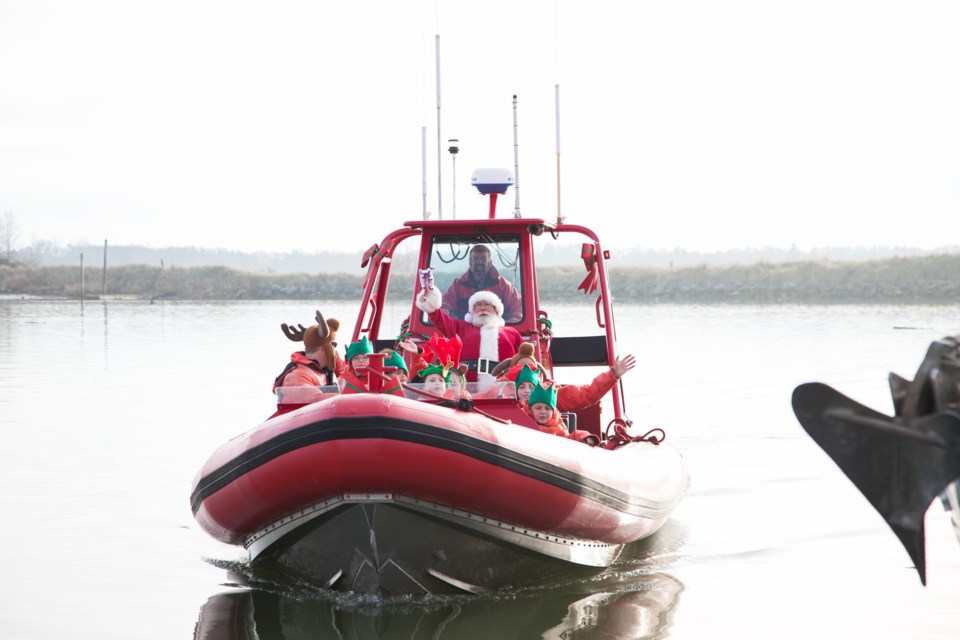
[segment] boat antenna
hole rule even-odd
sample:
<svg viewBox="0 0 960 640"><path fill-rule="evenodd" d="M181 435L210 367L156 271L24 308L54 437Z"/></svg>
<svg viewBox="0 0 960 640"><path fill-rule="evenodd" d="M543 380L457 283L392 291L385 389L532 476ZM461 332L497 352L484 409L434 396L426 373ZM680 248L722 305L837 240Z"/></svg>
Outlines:
<svg viewBox="0 0 960 640"><path fill-rule="evenodd" d="M450 139L448 142L449 146L448 150L451 155L452 161L452 218L456 220L456 156L459 150L459 139Z"/></svg>
<svg viewBox="0 0 960 640"><path fill-rule="evenodd" d="M440 35L436 33L435 40L436 78L436 95L437 117L437 145L438 167L438 220L442 220L442 173L441 162L442 158L441 151L441 92L440 59Z"/></svg>
<svg viewBox="0 0 960 640"><path fill-rule="evenodd" d="M557 225L561 224L563 220L561 213L561 169L560 116L560 84L555 84L555 112L556 134L556 179L557 183L556 187L557 191Z"/></svg>
<svg viewBox="0 0 960 640"><path fill-rule="evenodd" d="M427 152L426 143L427 129L424 124L421 128L421 143L422 149L421 153L422 159L422 214L424 220L428 219L427 206Z"/></svg>
<svg viewBox="0 0 960 640"><path fill-rule="evenodd" d="M514 140L514 152L515 166L514 177L515 203L514 218L521 218L520 203L520 190L519 167L518 136L517 111L517 95L513 94L513 118Z"/></svg>

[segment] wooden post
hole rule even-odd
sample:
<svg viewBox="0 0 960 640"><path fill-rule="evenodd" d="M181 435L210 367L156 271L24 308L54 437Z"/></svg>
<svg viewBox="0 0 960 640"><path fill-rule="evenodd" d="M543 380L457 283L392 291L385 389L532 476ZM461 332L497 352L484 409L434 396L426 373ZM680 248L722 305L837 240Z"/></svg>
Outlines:
<svg viewBox="0 0 960 640"><path fill-rule="evenodd" d="M83 254L81 251L80 256L80 282L81 290L80 299L82 304L85 297L84 267Z"/></svg>

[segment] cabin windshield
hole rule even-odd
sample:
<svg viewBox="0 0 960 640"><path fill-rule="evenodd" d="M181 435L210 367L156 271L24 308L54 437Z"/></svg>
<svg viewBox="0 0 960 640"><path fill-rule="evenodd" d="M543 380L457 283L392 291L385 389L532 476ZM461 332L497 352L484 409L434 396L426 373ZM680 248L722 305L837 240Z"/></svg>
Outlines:
<svg viewBox="0 0 960 640"><path fill-rule="evenodd" d="M500 298L504 306L503 318L507 324L515 324L523 320L522 263L520 259L520 236L516 234L491 235L474 233L470 234L436 236L432 239L428 266L434 267L434 283L443 296L442 309L454 318L462 320L469 310L467 306L470 296L479 290L493 291ZM430 324L429 319L423 313L423 323Z"/></svg>

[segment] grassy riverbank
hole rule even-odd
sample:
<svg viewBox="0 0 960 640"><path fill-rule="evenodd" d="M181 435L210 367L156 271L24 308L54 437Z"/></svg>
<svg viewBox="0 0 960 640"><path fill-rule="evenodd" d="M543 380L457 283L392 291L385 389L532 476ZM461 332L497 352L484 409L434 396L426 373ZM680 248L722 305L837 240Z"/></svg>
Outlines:
<svg viewBox="0 0 960 640"><path fill-rule="evenodd" d="M668 269L644 268L610 268L614 294L620 302L675 303L825 304L862 303L940 304L960 302L960 254L887 259L868 262L808 262L722 266L703 266ZM266 274L218 267L160 268L143 265L108 267L106 281L106 295L144 299L221 300L290 299L319 300L351 300L360 294L363 274ZM72 266L0 265L0 295L79 298L81 294L80 269ZM583 293L576 289L586 273L581 269L552 267L539 270L540 297L546 300L582 299ZM85 294L89 297L103 294L103 272L98 267L84 270ZM413 275L394 274L398 279L413 281Z"/></svg>

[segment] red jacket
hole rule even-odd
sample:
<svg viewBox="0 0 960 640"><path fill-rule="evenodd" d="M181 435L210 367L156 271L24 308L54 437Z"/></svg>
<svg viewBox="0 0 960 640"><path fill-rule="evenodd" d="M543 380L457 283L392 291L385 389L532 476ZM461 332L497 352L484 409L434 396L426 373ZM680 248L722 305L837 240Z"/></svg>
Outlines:
<svg viewBox="0 0 960 640"><path fill-rule="evenodd" d="M584 443L590 446L595 446L599 443L599 439L594 435L587 431L583 430L576 430L569 432L565 422L563 422L560 412L555 408L553 413L546 423L537 425L540 431ZM529 416L533 419L532 411L527 403L522 401L517 404Z"/></svg>
<svg viewBox="0 0 960 640"><path fill-rule="evenodd" d="M361 378L355 375L352 369L348 368L340 374L341 390L341 394L345 395L359 393L369 393L366 374ZM380 393L396 395L396 396L405 397L399 377L395 374L388 381L384 381Z"/></svg>
<svg viewBox="0 0 960 640"><path fill-rule="evenodd" d="M569 434L558 410L554 409L553 413L546 423L542 424L537 424L538 429L542 432L565 437ZM529 417L535 421L532 411L527 403L521 401L518 404Z"/></svg>
<svg viewBox="0 0 960 640"><path fill-rule="evenodd" d="M469 271L453 282L442 296L443 300L441 309L453 317L461 320L467 312L472 311L466 308L470 297L478 291L490 291L499 297L504 306L503 318L505 322L511 323L519 321L523 314L520 296L516 289L498 273L495 267L491 266L483 282L477 283Z"/></svg>
<svg viewBox="0 0 960 640"><path fill-rule="evenodd" d="M306 357L303 351L291 353L290 362L284 370L275 380L273 384L273 391L282 386L322 386L335 383L335 375L341 375L345 365L339 354L336 354L336 362L333 370L321 367L317 362Z"/></svg>
<svg viewBox="0 0 960 640"><path fill-rule="evenodd" d="M557 396L557 409L562 412L574 411L595 405L615 386L618 379L614 376L613 371L609 369L599 375L587 385L559 385Z"/></svg>

